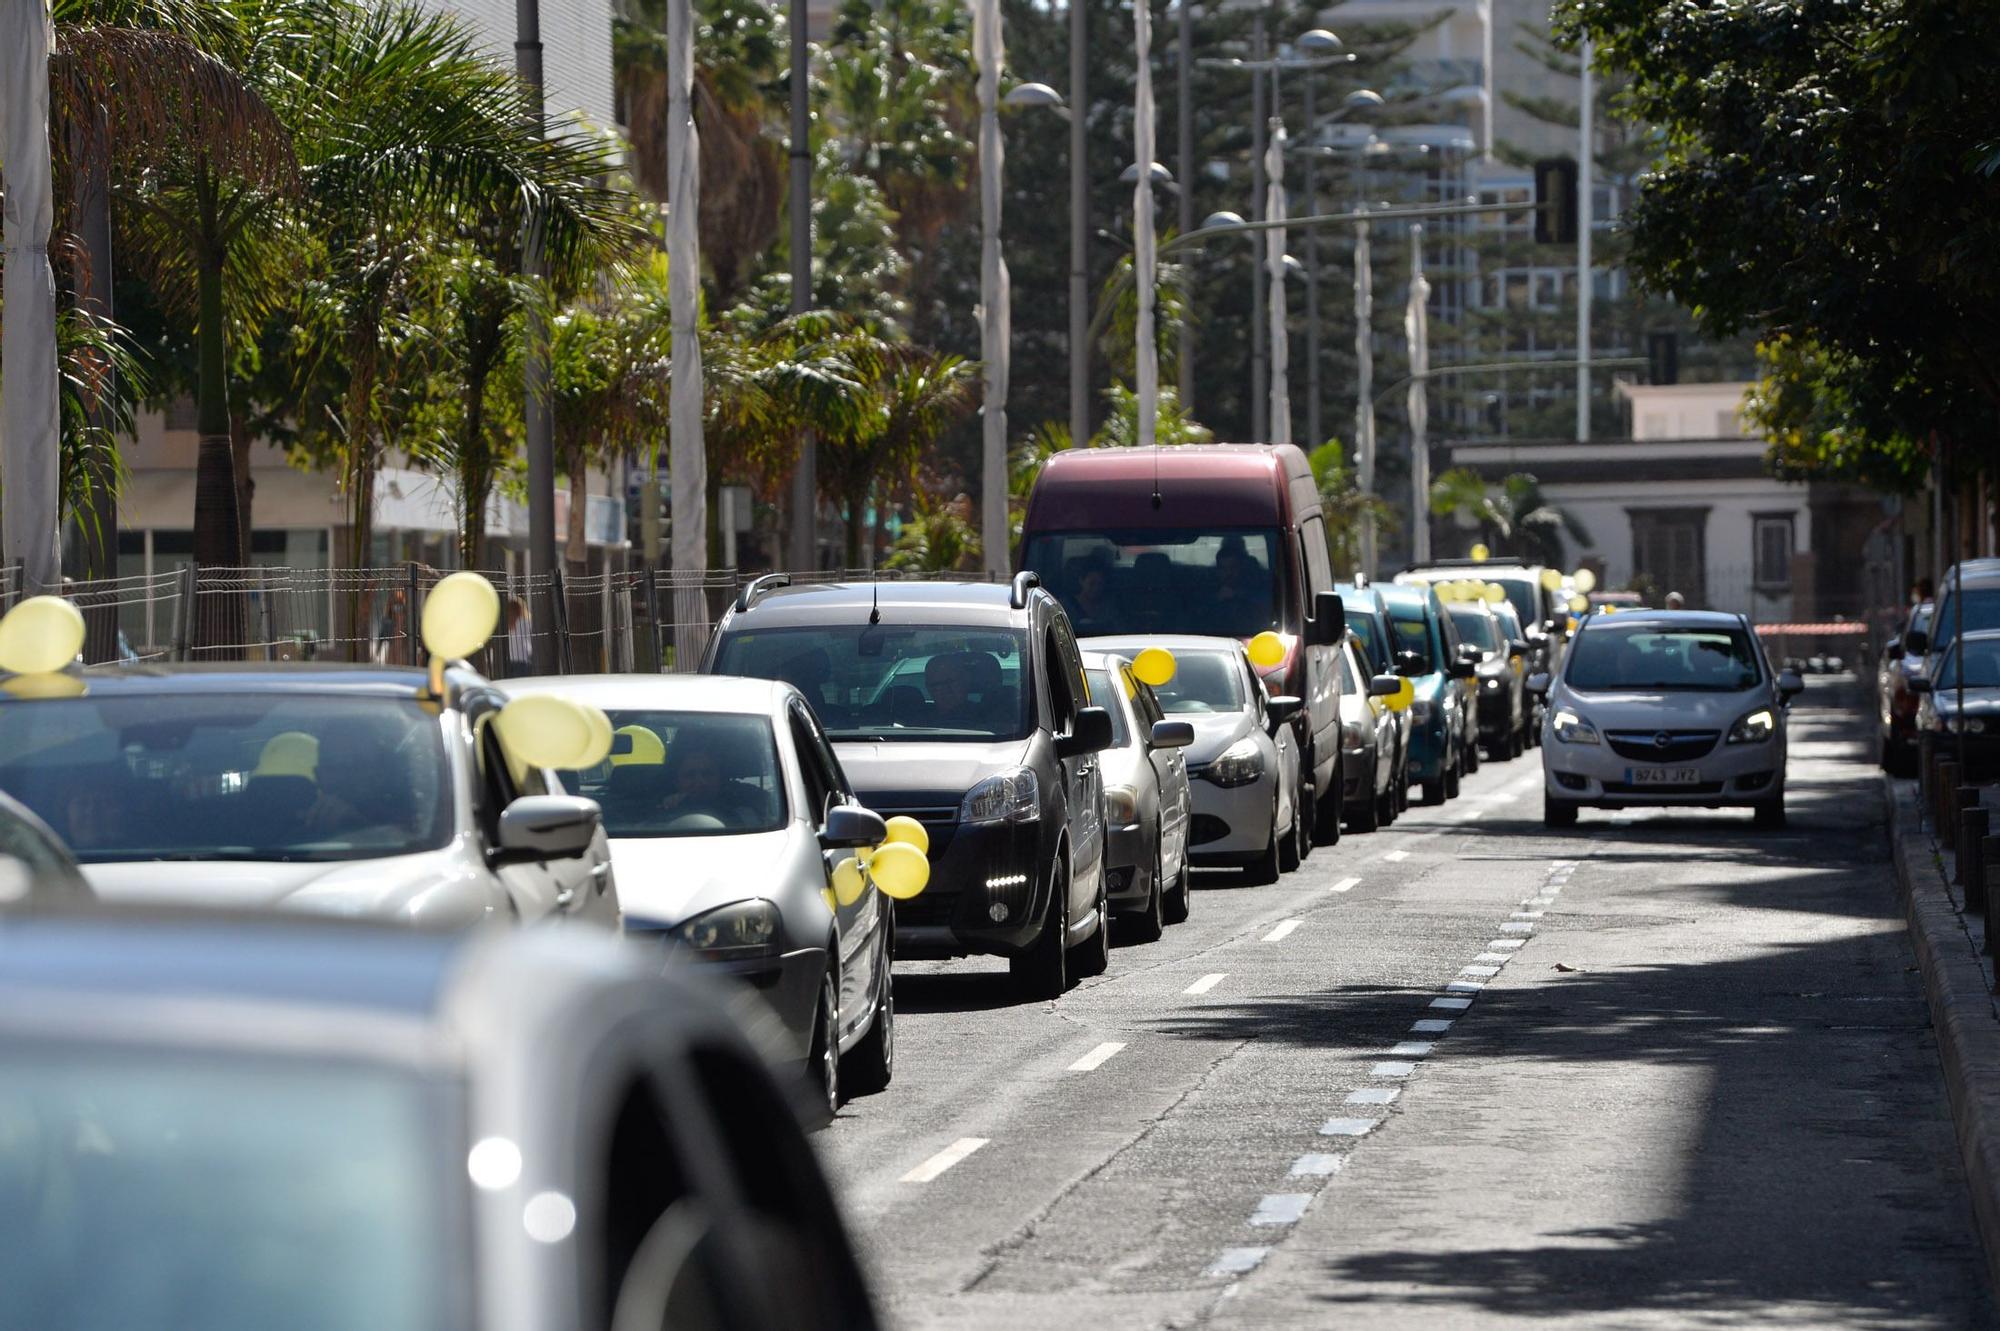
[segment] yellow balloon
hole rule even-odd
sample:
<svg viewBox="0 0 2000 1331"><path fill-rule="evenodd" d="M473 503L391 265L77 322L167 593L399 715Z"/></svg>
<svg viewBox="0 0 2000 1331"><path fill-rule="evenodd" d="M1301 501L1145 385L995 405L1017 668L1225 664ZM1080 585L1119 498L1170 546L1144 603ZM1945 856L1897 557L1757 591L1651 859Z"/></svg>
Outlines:
<svg viewBox="0 0 2000 1331"><path fill-rule="evenodd" d="M900 843L912 845L921 853L927 854L930 845L927 831L919 820L906 815L896 815L886 820L887 833L885 843Z"/></svg>
<svg viewBox="0 0 2000 1331"><path fill-rule="evenodd" d="M0 689L12 696L24 699L53 699L83 696L87 690L84 680L76 674L60 672L41 672L15 675L0 684Z"/></svg>
<svg viewBox="0 0 2000 1331"><path fill-rule="evenodd" d="M1247 645L1249 660L1260 669L1267 669L1281 665L1285 656L1285 647L1283 641L1275 632L1267 630L1254 636Z"/></svg>
<svg viewBox="0 0 2000 1331"><path fill-rule="evenodd" d="M1397 693L1385 697L1384 701L1391 710L1400 712L1408 709L1414 700L1414 686L1411 680L1406 677L1399 677L1399 687Z"/></svg>
<svg viewBox="0 0 2000 1331"><path fill-rule="evenodd" d="M1563 581L1563 575L1558 569L1550 568L1545 568L1541 574L1539 581L1543 589L1553 592L1559 590Z"/></svg>
<svg viewBox="0 0 2000 1331"><path fill-rule="evenodd" d="M1505 588L1497 584L1488 584L1484 590L1484 599L1491 604L1497 605L1506 603L1507 596Z"/></svg>
<svg viewBox="0 0 2000 1331"><path fill-rule="evenodd" d="M1469 553L1470 557L1474 562L1481 563L1486 562L1490 556L1490 549L1483 543L1475 543L1470 549Z"/></svg>
<svg viewBox="0 0 2000 1331"><path fill-rule="evenodd" d="M61 671L75 660L83 645L85 633L84 619L74 605L58 596L44 595L26 599L0 619L0 670L21 674L36 674Z"/></svg>
<svg viewBox="0 0 2000 1331"><path fill-rule="evenodd" d="M1573 614L1584 614L1589 608L1589 602L1585 596L1579 594L1570 596L1568 604Z"/></svg>
<svg viewBox="0 0 2000 1331"><path fill-rule="evenodd" d="M657 735L646 727L634 724L618 728L613 734L629 736L632 742L630 753L613 754L610 760L613 766L632 765L658 765L664 762L665 751L663 743Z"/></svg>
<svg viewBox="0 0 2000 1331"><path fill-rule="evenodd" d="M1587 568L1580 568L1572 576L1573 584L1579 592L1587 594L1597 587L1597 579L1595 573Z"/></svg>
<svg viewBox="0 0 2000 1331"><path fill-rule="evenodd" d="M468 658L485 646L499 625L500 603L496 590L483 575L465 570L445 577L427 595L422 612L421 629L424 645L431 654L449 660Z"/></svg>
<svg viewBox="0 0 2000 1331"><path fill-rule="evenodd" d="M896 900L908 900L920 894L927 885L930 874L930 866L924 853L908 842L888 841L875 850L868 863L868 876L881 891Z"/></svg>
<svg viewBox="0 0 2000 1331"><path fill-rule="evenodd" d="M833 890L829 887L820 889L822 898L830 912L838 910L838 900Z"/></svg>
<svg viewBox="0 0 2000 1331"><path fill-rule="evenodd" d="M852 856L846 856L834 868L831 879L833 896L840 906L852 906L865 892L867 883L857 859Z"/></svg>
<svg viewBox="0 0 2000 1331"><path fill-rule="evenodd" d="M577 769L584 769L594 767L603 762L610 753L614 734L608 715L600 708L588 703L575 703L586 719L589 726L589 739L587 745L566 766Z"/></svg>
<svg viewBox="0 0 2000 1331"><path fill-rule="evenodd" d="M1161 687L1171 681L1177 671L1177 661L1169 650L1158 647L1149 647L1139 652L1132 662L1132 674L1142 682L1152 687Z"/></svg>
<svg viewBox="0 0 2000 1331"><path fill-rule="evenodd" d="M305 732L289 731L273 735L261 748L259 761L251 776L296 776L316 779L319 743L317 738Z"/></svg>
<svg viewBox="0 0 2000 1331"><path fill-rule="evenodd" d="M579 767L578 758L589 750L595 738L592 719L573 702L552 694L532 694L511 700L495 719L503 745L514 758L533 766L561 768Z"/></svg>

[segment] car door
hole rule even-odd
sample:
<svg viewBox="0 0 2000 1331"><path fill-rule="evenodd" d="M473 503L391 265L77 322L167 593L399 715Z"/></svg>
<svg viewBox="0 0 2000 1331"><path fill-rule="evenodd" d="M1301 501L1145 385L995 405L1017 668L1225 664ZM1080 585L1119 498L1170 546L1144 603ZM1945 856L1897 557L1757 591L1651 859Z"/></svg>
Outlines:
<svg viewBox="0 0 2000 1331"><path fill-rule="evenodd" d="M473 719L474 799L475 817L481 839L489 852L498 849L500 813L521 793L500 744L497 731L490 721L497 710L479 715ZM501 865L493 869L517 919L530 922L550 917L566 908L558 902L558 888L547 862L528 860Z"/></svg>
<svg viewBox="0 0 2000 1331"><path fill-rule="evenodd" d="M1139 733L1158 786L1162 872L1171 883L1185 868L1191 817L1191 793L1184 750L1179 747L1155 748L1149 741L1153 726L1167 718L1152 689L1134 676L1128 666L1123 668Z"/></svg>
<svg viewBox="0 0 2000 1331"><path fill-rule="evenodd" d="M1071 840L1071 899L1067 918L1073 922L1095 907L1102 881L1105 843L1101 771L1097 754L1087 754L1058 759L1063 776ZM1047 689L1053 729L1059 736L1073 733L1078 711L1085 706L1088 692L1078 650L1065 615L1050 614L1043 636L1042 671Z"/></svg>
<svg viewBox="0 0 2000 1331"><path fill-rule="evenodd" d="M835 897L836 937L840 968L840 1010L850 1018L850 1025L873 1010L872 999L879 989L882 958L881 937L887 925L887 909L881 893L869 889L851 904L842 905ZM858 803L814 714L804 703L794 699L788 706L791 734L806 797L805 810L808 833L817 837L829 809L841 803ZM831 885L831 869L853 850L821 851L819 861L824 880L820 886Z"/></svg>

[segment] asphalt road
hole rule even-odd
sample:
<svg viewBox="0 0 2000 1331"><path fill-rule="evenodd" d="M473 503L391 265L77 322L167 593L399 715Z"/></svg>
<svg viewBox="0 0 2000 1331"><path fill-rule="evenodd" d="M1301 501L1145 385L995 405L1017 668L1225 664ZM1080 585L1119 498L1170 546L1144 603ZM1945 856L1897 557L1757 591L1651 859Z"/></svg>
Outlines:
<svg viewBox="0 0 2000 1331"><path fill-rule="evenodd" d="M1592 813L1560 835L1541 827L1538 756L1483 767L1457 801L1315 852L1302 870L1265 889L1200 881L1191 919L1156 944L1115 950L1111 970L1053 1003L1015 1004L1002 965L979 961L898 968L899 1072L890 1092L851 1103L820 1137L890 1320L901 1327L1213 1327L1760 1324L1971 1327L1995 1324L1919 984L1889 881L1880 787L1840 688L1821 684L1794 710L1790 829L1757 834L1746 812Z"/></svg>

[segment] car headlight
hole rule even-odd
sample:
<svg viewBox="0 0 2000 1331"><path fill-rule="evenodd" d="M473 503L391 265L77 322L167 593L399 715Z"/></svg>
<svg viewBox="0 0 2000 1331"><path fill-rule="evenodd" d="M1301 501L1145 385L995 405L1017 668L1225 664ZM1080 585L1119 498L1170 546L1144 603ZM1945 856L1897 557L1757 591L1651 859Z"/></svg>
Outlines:
<svg viewBox="0 0 2000 1331"><path fill-rule="evenodd" d="M1263 755L1253 739L1246 737L1232 745L1199 775L1217 786L1232 787L1245 785L1255 781L1262 775L1264 768Z"/></svg>
<svg viewBox="0 0 2000 1331"><path fill-rule="evenodd" d="M988 778L972 788L964 798L959 815L960 822L968 824L1025 823L1038 820L1040 811L1038 779L1032 770L1023 768Z"/></svg>
<svg viewBox="0 0 2000 1331"><path fill-rule="evenodd" d="M1358 722L1343 722L1342 727L1342 743L1345 748L1358 749L1364 746L1366 742L1366 736L1363 726Z"/></svg>
<svg viewBox="0 0 2000 1331"><path fill-rule="evenodd" d="M1941 716L1940 719L1943 729L1952 733L1957 733L1962 729L1965 733L1976 734L1983 733L1987 728L1987 721L1977 716L1964 718L1962 722L1959 718L1950 716Z"/></svg>
<svg viewBox="0 0 2000 1331"><path fill-rule="evenodd" d="M777 907L767 899L750 899L708 911L678 926L673 932L680 942L700 953L707 960L730 960L769 955L777 952L780 918Z"/></svg>
<svg viewBox="0 0 2000 1331"><path fill-rule="evenodd" d="M1750 743L1754 744L1767 742L1776 731L1776 715L1771 708L1761 708L1737 720L1728 733L1726 742L1730 744Z"/></svg>
<svg viewBox="0 0 2000 1331"><path fill-rule="evenodd" d="M1557 739L1566 743L1595 745L1600 743L1600 738L1595 726L1568 708L1558 708L1552 718L1552 726Z"/></svg>
<svg viewBox="0 0 2000 1331"><path fill-rule="evenodd" d="M1137 792L1133 788L1121 785L1111 785L1104 789L1106 819L1110 825L1123 826L1136 822L1139 818Z"/></svg>

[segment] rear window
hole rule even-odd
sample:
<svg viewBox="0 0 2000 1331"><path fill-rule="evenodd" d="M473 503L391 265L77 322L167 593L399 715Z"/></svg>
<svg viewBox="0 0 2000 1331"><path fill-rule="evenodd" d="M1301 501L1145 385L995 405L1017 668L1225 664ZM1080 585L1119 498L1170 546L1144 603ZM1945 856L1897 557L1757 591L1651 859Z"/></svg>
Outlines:
<svg viewBox="0 0 2000 1331"><path fill-rule="evenodd" d="M1961 629L1967 633L2000 628L2000 587L1968 587L1963 591L1963 612L1955 606L1951 586L1948 580L1940 595L1934 615L1933 652L1938 651L1951 643Z"/></svg>

